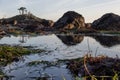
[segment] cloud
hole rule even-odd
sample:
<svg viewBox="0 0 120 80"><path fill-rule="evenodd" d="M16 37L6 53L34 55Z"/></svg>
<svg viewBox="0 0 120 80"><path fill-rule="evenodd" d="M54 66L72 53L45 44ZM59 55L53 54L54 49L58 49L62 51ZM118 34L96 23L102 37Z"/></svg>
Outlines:
<svg viewBox="0 0 120 80"><path fill-rule="evenodd" d="M2 11L0 11L0 18L6 18L8 16Z"/></svg>
<svg viewBox="0 0 120 80"><path fill-rule="evenodd" d="M18 0L18 5L21 6L25 6L29 4L25 1L27 0Z"/></svg>
<svg viewBox="0 0 120 80"><path fill-rule="evenodd" d="M100 15L111 11L112 12L116 12L120 13L120 4L119 6L120 0L0 0L0 16L2 16L6 14L8 16L13 16L17 14L18 14L17 8L22 7L22 6L27 8L28 11L32 11L31 12L39 17L45 18L48 19L52 19L56 20L60 17L66 12L70 10L76 11L77 12L81 14L87 18L87 20L89 19L93 20L93 17L95 20L95 18L99 16L100 18ZM92 17L90 16L94 16Z"/></svg>
<svg viewBox="0 0 120 80"><path fill-rule="evenodd" d="M120 1L118 0L100 0L102 1L98 1L89 3L90 6L86 6L89 7L95 7L99 6L100 7L104 6L104 9L107 5L111 4L109 5L113 4L111 5L113 6L117 5L114 3L120 3Z"/></svg>

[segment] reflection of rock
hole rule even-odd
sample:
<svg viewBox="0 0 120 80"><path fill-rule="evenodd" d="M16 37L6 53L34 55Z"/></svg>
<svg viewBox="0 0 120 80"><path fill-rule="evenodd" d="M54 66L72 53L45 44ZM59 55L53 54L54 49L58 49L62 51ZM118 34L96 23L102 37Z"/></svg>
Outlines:
<svg viewBox="0 0 120 80"><path fill-rule="evenodd" d="M62 42L67 45L75 45L82 42L84 38L84 36L80 35L66 35L68 36L64 35L57 35L58 38L61 39Z"/></svg>
<svg viewBox="0 0 120 80"><path fill-rule="evenodd" d="M95 38L96 40L97 41L102 45L106 47L110 47L115 46L115 45L120 44L120 37L116 36L93 36L94 40Z"/></svg>
<svg viewBox="0 0 120 80"><path fill-rule="evenodd" d="M55 28L58 29L68 29L66 30L77 29L84 28L85 26L85 21L83 16L73 11L69 11L65 13L54 25Z"/></svg>

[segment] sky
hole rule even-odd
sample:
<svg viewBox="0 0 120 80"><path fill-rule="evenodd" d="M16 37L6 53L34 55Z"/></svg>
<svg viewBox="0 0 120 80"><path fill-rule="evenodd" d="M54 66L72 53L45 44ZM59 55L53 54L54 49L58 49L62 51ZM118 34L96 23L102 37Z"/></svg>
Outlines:
<svg viewBox="0 0 120 80"><path fill-rule="evenodd" d="M65 12L70 11L74 11L78 13L83 15L85 19L86 22L92 22L97 19L101 17L103 15L107 13L112 13L110 12L120 15L120 0L0 0L0 18L7 17L11 17L19 14L18 9L18 8L22 7L26 7L28 11L29 11L35 15L41 18L45 19L54 20L52 21L57 21Z"/></svg>

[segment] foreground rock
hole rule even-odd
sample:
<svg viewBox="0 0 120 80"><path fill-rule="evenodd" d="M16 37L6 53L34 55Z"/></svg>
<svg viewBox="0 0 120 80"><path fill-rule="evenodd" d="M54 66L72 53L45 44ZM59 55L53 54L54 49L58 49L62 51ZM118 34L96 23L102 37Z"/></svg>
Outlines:
<svg viewBox="0 0 120 80"><path fill-rule="evenodd" d="M85 57L75 60L68 61L70 62L67 64L67 68L69 68L72 73L78 76L80 75L83 76L91 76L93 75L100 78L100 76L109 76L111 79L105 79L107 80L111 80L113 76L116 74L119 76L120 76L119 71L120 73L120 67L119 69L120 65L120 59L118 57L114 58L106 57L107 56L102 56L94 57L86 55ZM89 78L88 80L90 80Z"/></svg>
<svg viewBox="0 0 120 80"><path fill-rule="evenodd" d="M67 12L56 22L55 23L53 27L60 30L79 30L81 28L85 28L85 21L83 16L73 11L69 11Z"/></svg>
<svg viewBox="0 0 120 80"><path fill-rule="evenodd" d="M112 13L109 13L102 16L102 17L97 20L95 20L92 24L92 28L96 29L97 30L107 30L116 31L120 31L120 16Z"/></svg>

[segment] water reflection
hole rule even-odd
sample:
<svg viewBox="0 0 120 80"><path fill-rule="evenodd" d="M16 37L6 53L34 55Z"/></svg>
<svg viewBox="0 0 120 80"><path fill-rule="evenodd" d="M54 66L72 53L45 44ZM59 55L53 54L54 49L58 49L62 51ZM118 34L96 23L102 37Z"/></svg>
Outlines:
<svg viewBox="0 0 120 80"><path fill-rule="evenodd" d="M5 67L3 71L6 72L7 75L12 75L16 76L11 80L23 80L21 79L28 80L32 80L44 78L44 76L47 76L43 73L47 73L48 77L48 80L52 77L53 80L60 80L64 79L60 76L63 76L67 79L65 80L75 80L73 79L72 78L72 74L68 74L68 69L67 71L66 66L63 62L59 65L57 60L73 59L76 58L83 56L88 50L87 40L88 41L89 39L89 42L91 50L93 50L93 55L95 51L96 53L96 47L99 47L98 55L99 53L99 51L103 51L103 52L107 54L107 52L109 56L116 56L116 54L120 55L119 54L120 47L118 46L114 48L106 48L102 46L111 47L115 45L120 44L120 37L118 36L92 36L74 35L56 35L52 34L54 35L41 35L43 36L37 35L39 36L22 35L14 36L14 35L7 37L6 36L4 37L0 40L0 44L9 44L11 45L16 44L20 44L23 46L37 46L37 48L48 50L48 52L47 53L37 54L33 54L26 56L24 56L24 61L20 61L16 63L13 63ZM29 64L31 62L36 62L34 63L39 65L30 66L26 65ZM44 61L45 65L44 63L37 64L39 63L34 61ZM56 66L51 65L54 64L57 63ZM45 63L47 61L49 61L50 63ZM64 44L60 43L63 42ZM21 43L22 41L22 45ZM78 44L80 45L77 45ZM68 46L65 46L66 45ZM72 46L73 45L75 46ZM69 46L71 47L68 47ZM47 65L48 64L50 65ZM49 77L50 75L50 78Z"/></svg>
<svg viewBox="0 0 120 80"><path fill-rule="evenodd" d="M20 35L19 38L20 36L19 42L22 43L26 43L27 41L31 36L27 35Z"/></svg>
<svg viewBox="0 0 120 80"><path fill-rule="evenodd" d="M57 35L58 38L65 44L69 46L74 45L75 45L82 42L84 38L84 36L82 35Z"/></svg>
<svg viewBox="0 0 120 80"><path fill-rule="evenodd" d="M119 45L120 43L120 36L92 36L93 38L103 46L106 47L112 47L116 45Z"/></svg>
<svg viewBox="0 0 120 80"><path fill-rule="evenodd" d="M14 76L10 76L9 74L9 76L4 73L1 68L2 68L0 65L0 80L11 80L15 77Z"/></svg>
<svg viewBox="0 0 120 80"><path fill-rule="evenodd" d="M79 35L56 35L58 38L59 39L63 42L61 43L63 43L68 46L71 46L79 44L82 42L84 42L84 41L86 37L91 37L96 40L96 41L100 43L100 45L102 45L104 47L112 47L116 45L119 45L120 43L120 36L113 36L115 35L110 36L106 36L94 35L89 36ZM7 36L2 36L0 37L0 41L2 41L3 37L6 42L7 40L5 39L11 39L13 43L14 40L15 39L19 38L18 39L18 41L16 41L22 43L26 43L30 40L32 39L30 38L41 37L42 39L42 36L36 35L37 36L25 35L16 35L18 36L14 35L11 35ZM12 39L13 37L14 39Z"/></svg>
<svg viewBox="0 0 120 80"><path fill-rule="evenodd" d="M119 45L120 44L120 36L115 36L113 35L113 36L100 36L100 35L92 35L92 36L87 36L87 37L91 37L101 44L100 45L102 45L103 47L112 47L116 45ZM81 42L84 42L84 40L86 36L83 35L56 35L58 37L58 39L60 39L62 41L62 43L64 43L65 45L67 45L67 46L77 45L77 44L80 44ZM40 37L39 35L36 35L36 36L31 36L31 35L18 35L16 36L16 35L2 36L0 37L0 41L2 41L3 37L5 41L7 41L6 39L12 39L12 41L14 41L14 39L17 39L18 38L18 41L16 41L21 43L27 43L31 38ZM11 38L14 38L14 39ZM9 37L7 38L7 37ZM14 36L14 37L13 37ZM6 39L5 38L6 38ZM10 42L10 41L9 41Z"/></svg>
<svg viewBox="0 0 120 80"><path fill-rule="evenodd" d="M120 43L120 37L118 36L101 36L96 35L92 36L88 36L91 37L101 44L102 46L107 47L112 47L116 45L119 45ZM57 36L62 42L68 46L80 44L84 39L85 36L81 35L57 35Z"/></svg>

